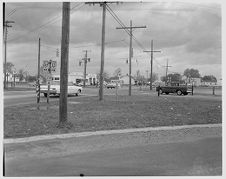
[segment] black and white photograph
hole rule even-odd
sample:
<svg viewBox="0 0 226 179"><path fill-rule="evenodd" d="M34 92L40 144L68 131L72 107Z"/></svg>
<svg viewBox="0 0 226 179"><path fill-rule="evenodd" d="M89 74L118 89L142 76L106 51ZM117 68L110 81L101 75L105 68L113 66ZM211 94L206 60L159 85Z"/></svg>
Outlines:
<svg viewBox="0 0 226 179"><path fill-rule="evenodd" d="M181 0L107 1L68 0L44 1L21 0L14 1L6 0L1 2L1 74L1 114L2 122L1 126L2 138L1 162L2 177L150 177L192 177L197 176L217 178L224 178L223 137L224 92L223 77L223 15L225 10L223 0Z"/></svg>

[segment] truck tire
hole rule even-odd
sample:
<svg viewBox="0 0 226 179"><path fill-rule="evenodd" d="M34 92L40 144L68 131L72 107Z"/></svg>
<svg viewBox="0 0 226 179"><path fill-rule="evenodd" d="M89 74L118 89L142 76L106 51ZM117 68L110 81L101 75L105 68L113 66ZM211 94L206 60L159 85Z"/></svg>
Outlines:
<svg viewBox="0 0 226 179"><path fill-rule="evenodd" d="M182 91L180 90L178 90L177 93L177 95L182 95Z"/></svg>

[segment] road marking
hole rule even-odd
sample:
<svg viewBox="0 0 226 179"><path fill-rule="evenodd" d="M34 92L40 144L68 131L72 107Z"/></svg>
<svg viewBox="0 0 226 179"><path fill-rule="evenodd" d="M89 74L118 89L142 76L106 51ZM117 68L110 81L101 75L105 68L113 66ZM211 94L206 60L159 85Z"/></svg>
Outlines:
<svg viewBox="0 0 226 179"><path fill-rule="evenodd" d="M192 125L174 126L165 126L157 127L137 128L124 129L116 130L107 130L91 132L84 132L76 133L64 134L44 135L22 138L4 139L4 144L8 144L21 143L31 142L43 140L57 139L61 139L77 137L84 137L102 135L121 134L129 133L142 132L156 131L167 130L178 130L182 129L199 128L213 128L222 127L222 124L200 124L196 125Z"/></svg>

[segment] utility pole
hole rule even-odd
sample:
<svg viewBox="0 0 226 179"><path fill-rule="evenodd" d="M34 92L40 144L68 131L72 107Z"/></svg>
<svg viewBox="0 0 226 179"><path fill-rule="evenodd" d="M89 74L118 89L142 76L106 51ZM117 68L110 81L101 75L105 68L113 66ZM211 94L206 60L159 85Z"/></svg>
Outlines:
<svg viewBox="0 0 226 179"><path fill-rule="evenodd" d="M41 102L40 101L40 50L41 40L39 37L38 50L38 69L37 84L37 88L38 86L37 93L37 103Z"/></svg>
<svg viewBox="0 0 226 179"><path fill-rule="evenodd" d="M143 52L151 52L151 67L150 80L150 90L152 90L152 86L153 76L153 52L155 52L162 52L158 50L158 51L157 50L153 50L153 40L151 40L151 50L150 51L146 50Z"/></svg>
<svg viewBox="0 0 226 179"><path fill-rule="evenodd" d="M5 57L4 72L4 89L7 89L8 85L8 82L6 85L6 79L7 81L6 76L7 61L7 36L8 30L6 29L13 26L9 25L10 23L14 23L14 21L5 21L4 24L4 36L5 50L5 55L4 53Z"/></svg>
<svg viewBox="0 0 226 179"><path fill-rule="evenodd" d="M88 50L84 50L85 54L85 58L81 59L84 61L84 74L83 87L85 87L86 83L86 72L87 62L90 62L90 58L87 57L88 55L87 56Z"/></svg>
<svg viewBox="0 0 226 179"><path fill-rule="evenodd" d="M168 73L167 75L168 71L168 68L173 66L169 66L168 63L168 58L167 60L167 65L163 67L167 68L166 69L166 79L165 84L167 84L167 77Z"/></svg>
<svg viewBox="0 0 226 179"><path fill-rule="evenodd" d="M129 29L130 40L129 53L129 96L131 96L131 71L132 71L131 67L132 51L132 36L133 38L132 30L136 28L146 28L146 26L132 26L132 20L130 20L130 26L128 27L116 27L116 29L122 29L126 30L124 29Z"/></svg>
<svg viewBox="0 0 226 179"><path fill-rule="evenodd" d="M99 99L100 101L103 100L103 80L104 64L104 58L105 42L105 32L106 10L107 3L114 3L118 4L120 2L109 2L103 1L105 2L85 2L85 4L93 5L98 4L103 7L102 16L102 32L101 49L101 63L100 72L99 87L100 85L99 90Z"/></svg>
<svg viewBox="0 0 226 179"><path fill-rule="evenodd" d="M5 24L5 2L3 2L3 28L4 26ZM4 28L3 29L3 36L4 38L4 34L5 28Z"/></svg>
<svg viewBox="0 0 226 179"><path fill-rule="evenodd" d="M103 80L104 64L104 58L105 42L105 27L106 11L106 2L102 3L103 8L102 17L102 34L101 49L101 61L100 74L100 78L99 85L100 83L99 94L99 99L100 101L103 100Z"/></svg>
<svg viewBox="0 0 226 179"><path fill-rule="evenodd" d="M64 125L67 121L67 109L68 81L68 61L69 51L69 47L70 23L70 2L63 2L62 16L62 30L61 49L61 60L60 79L60 91L59 110L59 127L63 127Z"/></svg>

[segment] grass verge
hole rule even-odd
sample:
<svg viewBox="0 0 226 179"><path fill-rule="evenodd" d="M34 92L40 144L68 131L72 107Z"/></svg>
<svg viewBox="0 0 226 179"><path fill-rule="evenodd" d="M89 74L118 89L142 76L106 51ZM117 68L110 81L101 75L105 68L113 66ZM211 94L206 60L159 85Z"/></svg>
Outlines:
<svg viewBox="0 0 226 179"><path fill-rule="evenodd" d="M105 130L117 129L134 128L181 125L199 124L218 123L222 123L222 101L218 99L215 100L207 98L186 97L178 96L161 96L135 95L133 96L119 96L117 102L115 96L105 96L103 101L98 101L98 97L87 97L79 98L73 97L68 99L68 121L71 125L65 128L58 128L59 120L59 105L58 101L52 102L48 105L45 103L41 103L39 109L38 108L37 104L11 107L4 107L4 138L12 138L25 137L39 135L53 134L77 132Z"/></svg>

